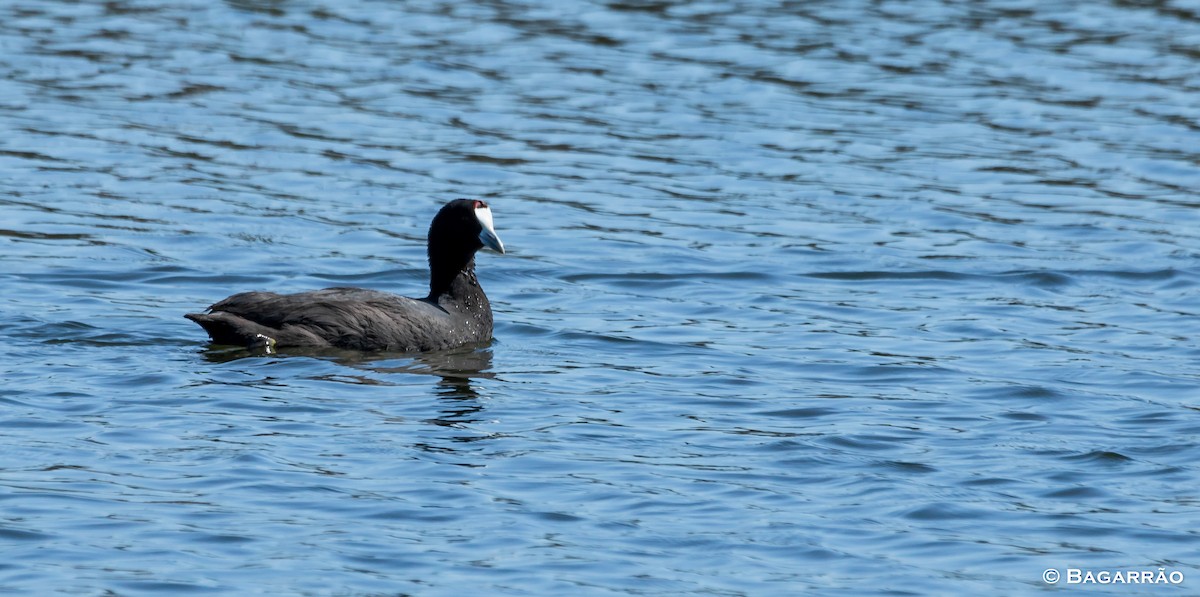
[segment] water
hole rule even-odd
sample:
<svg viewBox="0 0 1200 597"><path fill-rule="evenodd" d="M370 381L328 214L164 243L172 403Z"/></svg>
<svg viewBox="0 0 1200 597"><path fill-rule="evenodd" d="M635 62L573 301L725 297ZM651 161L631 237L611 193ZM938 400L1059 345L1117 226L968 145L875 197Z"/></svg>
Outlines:
<svg viewBox="0 0 1200 597"><path fill-rule="evenodd" d="M1188 2L700 2L511 0L480 2L114 0L106 3L18 0L0 6L0 446L0 592L15 594L574 595L1025 594L1047 589L1042 570L1122 570L1179 571L1187 594L1200 583L1198 237L1200 7ZM479 272L499 322L492 347L427 355L289 354L274 356L212 350L184 315L236 291L357 285L415 295L424 291L423 234L435 209L454 196L488 199L509 255L481 254ZM1103 594L1181 592L1176 588L1108 584L1073 588Z"/></svg>

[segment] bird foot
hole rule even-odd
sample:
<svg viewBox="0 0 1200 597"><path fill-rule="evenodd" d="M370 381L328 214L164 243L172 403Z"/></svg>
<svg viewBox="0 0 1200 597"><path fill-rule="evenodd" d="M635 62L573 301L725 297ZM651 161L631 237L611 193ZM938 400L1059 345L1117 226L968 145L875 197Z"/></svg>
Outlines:
<svg viewBox="0 0 1200 597"><path fill-rule="evenodd" d="M266 354L273 354L277 351L275 349L277 342L274 338L261 334L256 334L255 340L249 345L249 348L262 348Z"/></svg>

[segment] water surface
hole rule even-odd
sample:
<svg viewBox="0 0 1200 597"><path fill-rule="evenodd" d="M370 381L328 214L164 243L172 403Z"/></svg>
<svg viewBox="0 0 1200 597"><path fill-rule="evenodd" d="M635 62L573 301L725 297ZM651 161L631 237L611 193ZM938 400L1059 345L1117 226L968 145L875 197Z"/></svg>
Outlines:
<svg viewBox="0 0 1200 597"><path fill-rule="evenodd" d="M1182 2L693 2L512 0L477 2L115 0L103 3L21 0L0 8L0 418L0 591L21 594L571 595L1024 594L1044 590L1043 569L1181 571L1187 593L1200 578L1198 295L1200 12ZM323 353L259 354L212 349L184 315L236 291L355 285L420 296L425 286L424 233L436 208L455 196L488 199L509 255L480 254L479 273L497 315L492 346L426 355ZM1167 587L1073 586L1106 595L1171 591Z"/></svg>

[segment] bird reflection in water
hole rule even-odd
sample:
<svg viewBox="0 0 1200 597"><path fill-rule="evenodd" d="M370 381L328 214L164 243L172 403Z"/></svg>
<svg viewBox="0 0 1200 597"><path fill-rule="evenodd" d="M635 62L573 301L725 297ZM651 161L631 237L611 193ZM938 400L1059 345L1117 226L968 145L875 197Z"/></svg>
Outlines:
<svg viewBox="0 0 1200 597"><path fill-rule="evenodd" d="M467 425L481 421L478 415L483 409L478 392L471 382L476 379L493 379L496 375L491 372L493 353L489 345L468 345L442 351L418 353L391 353L350 351L322 348L283 348L267 353L260 349L244 349L207 350L202 354L212 363L225 363L244 358L268 356L272 359L295 357L308 357L331 361L351 369L369 371L386 378L398 375L432 375L440 378L436 386L437 395L443 400L444 406L437 416L425 421L435 425L462 429ZM377 376L341 373L315 376L309 379L366 385L392 385L388 381ZM472 435L450 438L457 442L474 442L489 436ZM424 449L443 451L448 449L429 446L418 446Z"/></svg>
<svg viewBox="0 0 1200 597"><path fill-rule="evenodd" d="M483 405L471 380L480 378L492 379L496 376L490 372L493 354L491 348L459 348L444 351L411 355L412 361L403 365L367 366L373 371L390 375L408 373L436 375L441 378L437 385L437 391L443 405L436 417L425 419L426 423L464 432L449 434L442 438L452 443L444 445L437 445L426 442L417 442L413 446L426 452L460 456L463 449L452 445L470 443L491 438L492 434L481 434L474 430L470 430L468 426L482 421ZM480 462L455 458L451 464L469 467L482 467Z"/></svg>

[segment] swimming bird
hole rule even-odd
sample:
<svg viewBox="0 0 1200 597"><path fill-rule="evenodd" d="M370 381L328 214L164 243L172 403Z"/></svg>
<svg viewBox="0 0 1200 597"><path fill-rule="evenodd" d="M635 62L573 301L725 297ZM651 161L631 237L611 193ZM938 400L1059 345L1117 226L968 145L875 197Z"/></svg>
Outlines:
<svg viewBox="0 0 1200 597"><path fill-rule="evenodd" d="M481 200L456 199L443 206L433 219L428 235L427 249L430 272L429 294L423 298L411 298L368 289L341 287L284 295L268 292L238 293L212 305L207 312L184 315L205 329L215 344L237 345L274 351L276 347L332 347L352 350L414 352L438 350L492 340L493 318L490 304L475 274L475 252L485 247L504 254L504 246L494 229L491 208Z"/></svg>

